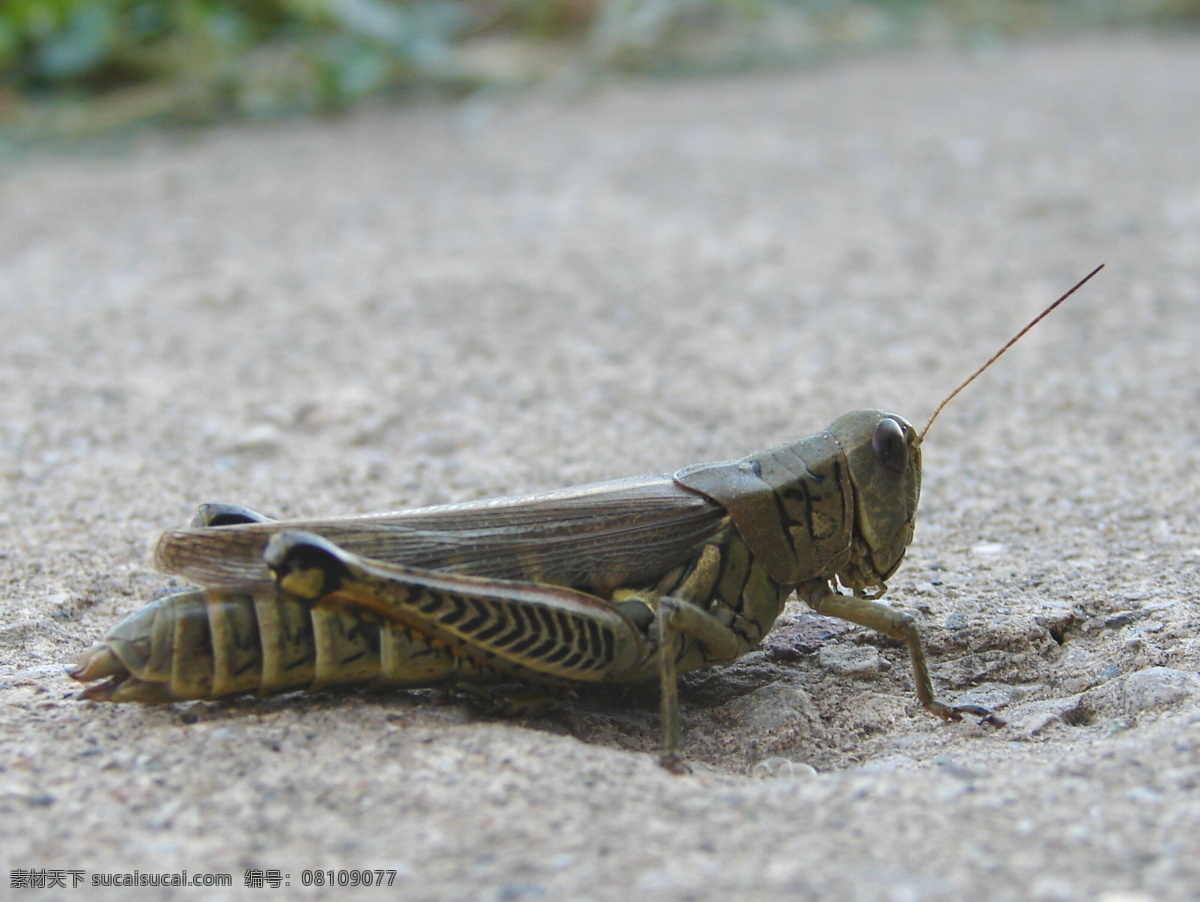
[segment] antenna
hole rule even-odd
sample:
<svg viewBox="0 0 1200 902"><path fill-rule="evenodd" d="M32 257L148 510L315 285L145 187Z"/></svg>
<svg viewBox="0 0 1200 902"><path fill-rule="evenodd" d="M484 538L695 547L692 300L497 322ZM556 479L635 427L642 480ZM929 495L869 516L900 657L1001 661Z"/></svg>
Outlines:
<svg viewBox="0 0 1200 902"><path fill-rule="evenodd" d="M933 422L948 403L980 375L1046 316L1065 301L1103 268L1105 264L1101 264L1088 274L1037 316L1023 328L981 366L946 397L937 407L920 433L917 441L923 441L925 436Z"/></svg>

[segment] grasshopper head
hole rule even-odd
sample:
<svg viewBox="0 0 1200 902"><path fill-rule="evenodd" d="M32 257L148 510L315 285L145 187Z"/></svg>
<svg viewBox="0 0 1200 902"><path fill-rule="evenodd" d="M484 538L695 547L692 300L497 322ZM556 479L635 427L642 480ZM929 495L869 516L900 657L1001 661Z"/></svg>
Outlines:
<svg viewBox="0 0 1200 902"><path fill-rule="evenodd" d="M868 409L851 412L838 419L828 428L845 454L853 487L856 524L854 550L845 572L837 575L843 584L855 590L874 588L881 594L884 581L897 569L913 536L915 515L920 493L921 471L920 438L913 426L900 416L879 410Z"/></svg>
<svg viewBox="0 0 1200 902"><path fill-rule="evenodd" d="M854 411L839 418L828 428L845 455L854 492L855 533L849 563L837 575L842 584L860 593L872 588L876 597L886 589L884 582L898 567L912 538L915 514L920 492L921 469L920 446L925 434L946 405L985 371L1023 336L1103 268L1102 263L1026 325L939 404L919 434L902 417L879 410Z"/></svg>

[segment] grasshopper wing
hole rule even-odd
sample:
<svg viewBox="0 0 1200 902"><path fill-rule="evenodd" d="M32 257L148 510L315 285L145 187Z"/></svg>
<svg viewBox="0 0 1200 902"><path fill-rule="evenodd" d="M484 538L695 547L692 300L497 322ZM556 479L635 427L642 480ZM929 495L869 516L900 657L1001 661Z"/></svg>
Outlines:
<svg viewBox="0 0 1200 902"><path fill-rule="evenodd" d="M696 547L716 534L728 521L723 507L676 484L670 476L646 476L605 482L545 493L394 512L340 518L259 522L170 530L161 535L153 552L156 567L211 587L234 586L268 579L262 555L270 536L282 530L300 530L317 534L353 554L383 562L459 574L560 585L605 594L615 587L656 578L687 559Z"/></svg>

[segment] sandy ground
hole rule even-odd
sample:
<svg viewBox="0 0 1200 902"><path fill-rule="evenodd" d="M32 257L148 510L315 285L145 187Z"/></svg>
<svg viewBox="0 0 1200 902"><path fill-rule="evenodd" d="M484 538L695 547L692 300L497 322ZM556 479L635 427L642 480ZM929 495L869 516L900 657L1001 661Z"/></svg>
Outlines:
<svg viewBox="0 0 1200 902"><path fill-rule="evenodd" d="M248 891L256 898L301 895L304 869L392 869L396 883L378 896L416 900L1191 900L1200 895L1200 528L1195 511L1200 453L1200 40L1127 36L993 50L983 56L898 54L774 76L612 86L588 96L546 96L219 130L189 140L148 138L116 154L30 159L6 167L0 180L0 474L0 871L77 868L86 879L116 872L227 872L242 893L247 869L276 870L288 887ZM147 564L148 540L206 500L234 500L278 516L360 512L518 493L723 459L817 431L846 409L882 406L921 422L945 393L1036 311L1101 261L1109 268L950 407L925 442L925 487L917 536L888 598L921 618L937 683L950 697L994 705L1011 723L1005 730L935 722L915 704L905 650L863 629L835 630L790 608L763 650L684 680L684 750L694 773L677 778L655 766L655 691L587 691L556 715L510 722L430 692L317 694L152 708L83 702L60 668L170 581ZM135 897L199 898L200 891L140 889ZM80 897L68 888L12 898Z"/></svg>

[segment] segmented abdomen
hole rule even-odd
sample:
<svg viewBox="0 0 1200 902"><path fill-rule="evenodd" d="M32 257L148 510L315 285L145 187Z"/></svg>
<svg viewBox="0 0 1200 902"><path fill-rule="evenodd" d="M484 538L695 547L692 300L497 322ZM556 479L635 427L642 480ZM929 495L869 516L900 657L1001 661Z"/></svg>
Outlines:
<svg viewBox="0 0 1200 902"><path fill-rule="evenodd" d="M263 694L294 689L319 689L333 684L366 683L402 686L425 686L479 675L478 665L452 653L444 646L399 624L378 622L359 612L325 610L286 597L267 584L237 591L190 589L156 600L117 625L100 644L87 652L71 675L83 681L109 677L109 681L91 688L84 695L97 700L159 702L219 697L250 692Z"/></svg>

